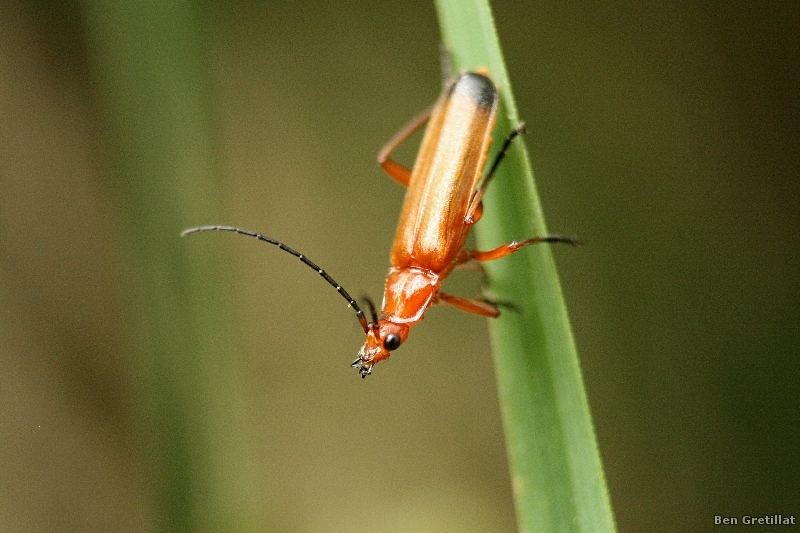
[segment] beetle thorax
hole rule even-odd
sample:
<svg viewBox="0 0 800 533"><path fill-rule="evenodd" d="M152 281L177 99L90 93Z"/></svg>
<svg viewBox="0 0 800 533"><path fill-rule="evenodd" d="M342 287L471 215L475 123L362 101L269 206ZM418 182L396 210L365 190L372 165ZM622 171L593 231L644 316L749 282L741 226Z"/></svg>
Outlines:
<svg viewBox="0 0 800 533"><path fill-rule="evenodd" d="M386 282L382 314L384 318L392 322L412 325L422 319L425 311L433 302L440 285L440 277L427 269L409 267L391 268Z"/></svg>

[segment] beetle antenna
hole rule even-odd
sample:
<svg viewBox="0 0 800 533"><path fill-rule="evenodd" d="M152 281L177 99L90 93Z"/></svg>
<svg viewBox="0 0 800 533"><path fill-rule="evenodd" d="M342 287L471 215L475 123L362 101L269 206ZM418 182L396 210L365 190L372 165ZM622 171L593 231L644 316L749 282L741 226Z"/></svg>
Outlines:
<svg viewBox="0 0 800 533"><path fill-rule="evenodd" d="M373 324L377 324L379 320L375 305L373 300L368 296L362 295L361 299L366 303L369 308L371 314L372 322Z"/></svg>
<svg viewBox="0 0 800 533"><path fill-rule="evenodd" d="M361 325L365 332L368 332L368 324L365 315L356 302L335 280L322 269L302 254L280 242L264 235L244 229L230 226L213 225L189 228L181 232L181 237L193 233L205 231L228 231L248 236L254 237L260 240L276 246L282 250L291 254L298 258L302 262L314 270L332 286L336 289L338 293L348 301L350 307L354 309ZM374 307L371 308L374 316Z"/></svg>

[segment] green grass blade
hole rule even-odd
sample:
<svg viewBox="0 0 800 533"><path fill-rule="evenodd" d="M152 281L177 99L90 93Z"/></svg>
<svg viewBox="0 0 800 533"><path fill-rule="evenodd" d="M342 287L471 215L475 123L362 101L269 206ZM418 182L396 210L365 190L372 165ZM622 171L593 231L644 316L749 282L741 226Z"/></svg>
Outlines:
<svg viewBox="0 0 800 533"><path fill-rule="evenodd" d="M499 319L489 322L519 527L523 532L611 532L616 530L571 330L552 255L548 245L528 247L510 257L486 264L490 293L500 301L514 302L517 311L506 310ZM501 92L501 105L494 137L499 140L518 123L517 112L489 6L485 0L436 0L444 43L452 53L455 68L469 71L485 66ZM484 215L476 229L478 245L484 250L508 242L547 233L524 142L517 142L503 162L484 200Z"/></svg>
<svg viewBox="0 0 800 533"><path fill-rule="evenodd" d="M111 171L109 181L119 203L127 264L126 285L133 391L137 401L132 407L138 441L155 510L157 531L251 531L261 527L249 458L241 377L236 371L233 305L225 295L224 254L219 251L222 241L208 239L201 248L178 236L184 227L219 218L218 188L214 180L213 144L211 140L206 70L199 7L191 1L163 2L139 2L86 0L83 4L94 86L104 127L102 139Z"/></svg>

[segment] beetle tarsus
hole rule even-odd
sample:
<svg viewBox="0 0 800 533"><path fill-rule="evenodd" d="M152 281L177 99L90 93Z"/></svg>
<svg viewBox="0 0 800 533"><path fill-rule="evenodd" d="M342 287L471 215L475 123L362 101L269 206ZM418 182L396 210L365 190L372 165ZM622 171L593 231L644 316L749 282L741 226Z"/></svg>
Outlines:
<svg viewBox="0 0 800 533"><path fill-rule="evenodd" d="M576 236L568 236L555 234L540 237L541 242L560 243L569 244L576 247L581 246L585 244L581 239Z"/></svg>

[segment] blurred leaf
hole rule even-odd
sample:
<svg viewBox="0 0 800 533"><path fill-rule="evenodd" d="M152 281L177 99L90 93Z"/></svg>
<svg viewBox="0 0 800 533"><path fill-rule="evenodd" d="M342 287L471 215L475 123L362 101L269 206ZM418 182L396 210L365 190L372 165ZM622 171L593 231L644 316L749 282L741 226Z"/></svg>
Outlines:
<svg viewBox="0 0 800 533"><path fill-rule="evenodd" d="M128 336L132 360L138 440L161 531L254 531L258 510L254 502L252 469L249 465L241 384L234 357L233 307L224 290L225 276L220 275L220 241L204 243L202 249L178 237L181 230L202 218L214 218L219 213L207 100L207 76L198 6L191 1L138 3L86 0L84 9L96 94L100 102L108 159L113 175L112 183L122 214L122 234L127 250Z"/></svg>

